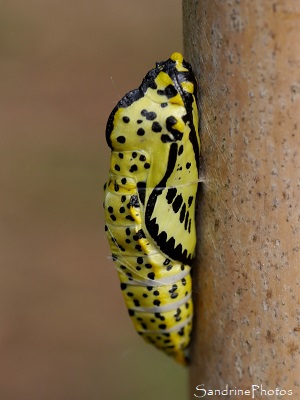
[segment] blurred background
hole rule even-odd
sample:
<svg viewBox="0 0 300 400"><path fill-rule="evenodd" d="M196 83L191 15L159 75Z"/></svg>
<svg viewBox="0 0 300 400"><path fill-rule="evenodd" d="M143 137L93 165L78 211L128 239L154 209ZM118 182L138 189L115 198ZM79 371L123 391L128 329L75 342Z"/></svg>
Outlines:
<svg viewBox="0 0 300 400"><path fill-rule="evenodd" d="M110 153L105 141L105 125L110 112L120 98L128 91L137 87L148 70L158 61L167 59L173 51L182 51L181 1L97 0L2 0L0 22L1 73L0 164L0 400L114 400L187 399L187 370L144 342L135 332L122 299L116 272L109 257L110 251L103 232L102 188L107 176Z"/></svg>

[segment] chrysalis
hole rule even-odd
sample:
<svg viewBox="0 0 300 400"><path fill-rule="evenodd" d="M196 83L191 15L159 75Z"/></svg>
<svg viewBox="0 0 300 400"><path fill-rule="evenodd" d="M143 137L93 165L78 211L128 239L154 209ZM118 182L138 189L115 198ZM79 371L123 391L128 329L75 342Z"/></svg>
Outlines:
<svg viewBox="0 0 300 400"><path fill-rule="evenodd" d="M187 348L189 344L192 327L193 307L191 295L191 265L194 255L196 243L195 216L195 205L197 190L200 143L198 131L198 116L196 92L196 81L190 65L185 61L180 53L173 53L167 61L157 63L155 68L149 71L138 89L132 90L124 96L113 110L107 122L106 139L111 151L111 161L108 181L105 185L104 203L106 222L105 228L112 253L112 257L118 271L124 298L131 318L137 332L146 340L184 364L187 359Z"/></svg>

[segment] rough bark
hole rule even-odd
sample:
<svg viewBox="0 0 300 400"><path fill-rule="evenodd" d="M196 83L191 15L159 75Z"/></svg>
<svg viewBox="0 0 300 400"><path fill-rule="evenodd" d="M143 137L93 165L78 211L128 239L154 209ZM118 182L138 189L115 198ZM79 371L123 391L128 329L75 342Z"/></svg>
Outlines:
<svg viewBox="0 0 300 400"><path fill-rule="evenodd" d="M183 0L185 56L194 66L199 81L200 95L202 154L202 174L204 178L199 203L198 256L193 278L196 315L192 351L191 382L191 395L203 396L204 390L197 391L195 386L203 384L206 390L225 389L227 384L230 389L253 390L252 385L260 386L254 393L257 398L280 398L274 389L291 390L293 395L284 398L300 399L300 243L299 239L300 219L300 6L299 0L281 1L260 1ZM228 398L243 398L232 392ZM260 393L261 389L275 392Z"/></svg>

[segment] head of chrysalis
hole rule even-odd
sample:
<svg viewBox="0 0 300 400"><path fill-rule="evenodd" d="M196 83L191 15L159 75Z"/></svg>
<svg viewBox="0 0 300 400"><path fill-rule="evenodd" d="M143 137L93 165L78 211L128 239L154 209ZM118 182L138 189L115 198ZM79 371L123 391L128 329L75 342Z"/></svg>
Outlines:
<svg viewBox="0 0 300 400"><path fill-rule="evenodd" d="M190 139L189 135L190 129L185 128L194 126L193 132L198 130L196 110L196 82L190 64L185 61L180 53L173 53L168 60L157 63L155 68L149 71L143 80L139 88L128 92L119 102L112 112L108 120L106 131L107 142L111 149L117 151L124 151L139 148L152 151L156 147L162 157L166 156L165 151L161 147L161 143L168 145L172 142L180 141L183 143Z"/></svg>

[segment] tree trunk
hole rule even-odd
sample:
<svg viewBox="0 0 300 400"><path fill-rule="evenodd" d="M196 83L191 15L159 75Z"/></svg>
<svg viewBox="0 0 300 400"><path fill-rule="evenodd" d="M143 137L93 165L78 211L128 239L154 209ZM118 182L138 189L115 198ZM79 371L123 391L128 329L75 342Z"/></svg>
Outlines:
<svg viewBox="0 0 300 400"><path fill-rule="evenodd" d="M195 324L192 350L191 387L192 396L203 397L204 390L232 389L230 398L242 398L242 391L251 390L257 399L278 398L280 389L283 397L299 399L300 393L300 160L300 4L298 0L283 1L183 0L184 17L185 57L194 67L200 87L199 105L201 113L202 174L204 181L199 199L198 228L198 261L194 271ZM211 399L220 397L218 392Z"/></svg>

